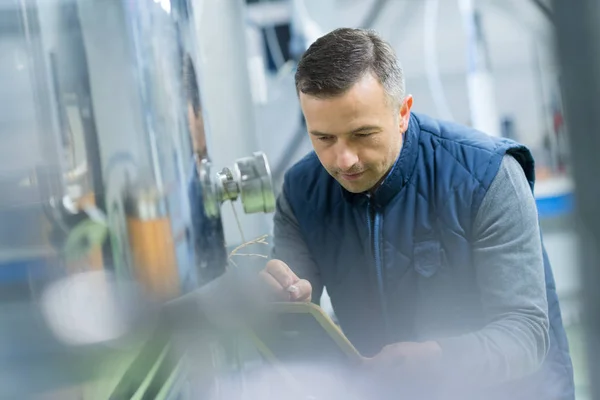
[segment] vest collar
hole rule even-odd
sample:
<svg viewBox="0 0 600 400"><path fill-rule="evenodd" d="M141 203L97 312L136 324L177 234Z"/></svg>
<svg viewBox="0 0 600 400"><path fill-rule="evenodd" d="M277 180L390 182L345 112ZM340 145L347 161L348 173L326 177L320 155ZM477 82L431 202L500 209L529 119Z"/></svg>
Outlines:
<svg viewBox="0 0 600 400"><path fill-rule="evenodd" d="M400 192L407 183L413 172L418 152L418 138L420 130L419 123L416 116L411 113L408 128L404 134L402 148L396 161L381 184L372 195L365 193L352 193L347 191L340 185L344 199L354 204L361 204L369 200L375 207L385 207L396 194Z"/></svg>

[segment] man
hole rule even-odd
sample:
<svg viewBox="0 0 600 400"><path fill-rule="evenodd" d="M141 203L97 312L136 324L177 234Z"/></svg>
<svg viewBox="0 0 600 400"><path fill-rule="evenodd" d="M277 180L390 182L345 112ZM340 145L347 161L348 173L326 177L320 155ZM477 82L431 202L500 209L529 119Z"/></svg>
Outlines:
<svg viewBox="0 0 600 400"><path fill-rule="evenodd" d="M529 150L514 142L490 137L466 127L411 113L413 98L405 93L402 71L391 47L373 32L355 29L338 29L318 39L301 58L296 75L296 87L314 151L288 170L275 214L273 259L260 274L282 300L318 302L325 285L343 332L365 357L365 369L399 387L417 383L416 370L424 374L426 386L443 388L446 398L574 399L572 367L551 271L542 245L533 191L534 163Z"/></svg>

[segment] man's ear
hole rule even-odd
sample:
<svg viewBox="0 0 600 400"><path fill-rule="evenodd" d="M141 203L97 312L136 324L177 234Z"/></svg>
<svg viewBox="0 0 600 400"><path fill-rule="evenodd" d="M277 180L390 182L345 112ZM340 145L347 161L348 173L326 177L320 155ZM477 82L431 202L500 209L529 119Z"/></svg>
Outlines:
<svg viewBox="0 0 600 400"><path fill-rule="evenodd" d="M408 127L410 116L411 109L413 104L413 99L412 95L407 95L404 99L401 105L399 113L400 114L399 123L401 132L405 132Z"/></svg>

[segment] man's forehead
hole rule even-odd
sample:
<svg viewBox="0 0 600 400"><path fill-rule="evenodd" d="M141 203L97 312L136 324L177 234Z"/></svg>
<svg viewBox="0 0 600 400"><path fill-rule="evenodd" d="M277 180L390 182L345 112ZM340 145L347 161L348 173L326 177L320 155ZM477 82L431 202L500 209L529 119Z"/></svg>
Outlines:
<svg viewBox="0 0 600 400"><path fill-rule="evenodd" d="M384 120L388 119L390 115L389 105L382 99L378 101L372 98L364 97L359 98L346 95L344 96L338 96L334 98L319 98L308 95L302 95L300 99L309 132L319 132L327 134L338 134L347 133L370 127L382 126Z"/></svg>
<svg viewBox="0 0 600 400"><path fill-rule="evenodd" d="M385 91L378 79L371 74L366 74L346 90L340 93L336 92L334 93L330 93L326 90L321 93L309 93L299 92L299 97L302 99L308 99L316 101L328 101L352 98L355 97L360 99L365 96L372 96L374 97L385 96Z"/></svg>

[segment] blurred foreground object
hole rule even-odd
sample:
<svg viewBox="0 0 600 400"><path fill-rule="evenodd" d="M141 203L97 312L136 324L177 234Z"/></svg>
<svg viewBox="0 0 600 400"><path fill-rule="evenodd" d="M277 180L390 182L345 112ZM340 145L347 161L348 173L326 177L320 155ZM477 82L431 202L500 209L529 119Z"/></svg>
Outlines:
<svg viewBox="0 0 600 400"><path fill-rule="evenodd" d="M218 135L221 142L230 144L251 133L254 128L212 131L205 115L199 83L207 81L207 68L200 55L199 13L208 10L191 1L51 0L0 0L0 37L2 84L8 94L0 113L3 159L0 169L0 302L1 398L30 398L38 396L93 399L145 397L166 398L169 392L185 392L180 383L189 379L183 359L195 359L183 337L182 320L196 323L190 334L200 349L199 362L207 364L199 380L209 386L226 374L242 374L240 349L232 333L222 335L198 309L173 321L173 326L161 323L168 314L164 304L190 293L209 293L211 309L234 320L243 314L227 313L226 289L211 291L209 284L226 274L228 263L221 209L223 202L239 200L246 213L269 213L275 208L268 162L258 148L243 148L244 153L212 160L210 135ZM208 388L195 388L196 394ZM202 79L195 79L196 68Z"/></svg>
<svg viewBox="0 0 600 400"><path fill-rule="evenodd" d="M553 0L553 6L555 18L559 60L563 74L562 86L571 151L574 156L571 159L575 184L575 200L581 255L582 282L584 293L584 322L587 328L587 356L589 371L589 380L592 386L591 399L600 399L600 369L597 360L600 355L600 294L597 288L600 278L600 214L598 207L600 196L600 186L597 179L597 174L600 169L600 136L598 132L600 125L600 115L597 111L600 91L600 26L597 22L600 18L600 3L595 0L582 0L575 2L564 0Z"/></svg>

